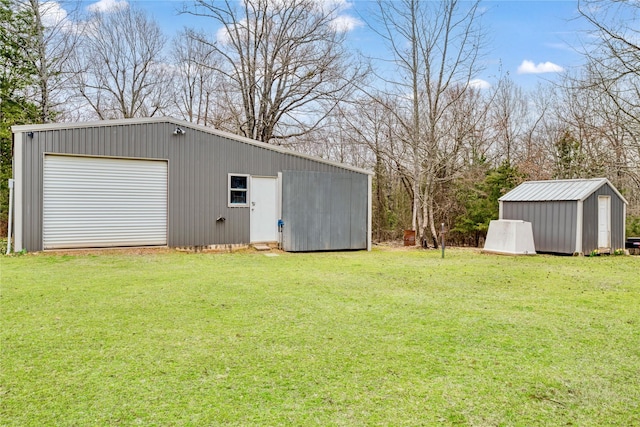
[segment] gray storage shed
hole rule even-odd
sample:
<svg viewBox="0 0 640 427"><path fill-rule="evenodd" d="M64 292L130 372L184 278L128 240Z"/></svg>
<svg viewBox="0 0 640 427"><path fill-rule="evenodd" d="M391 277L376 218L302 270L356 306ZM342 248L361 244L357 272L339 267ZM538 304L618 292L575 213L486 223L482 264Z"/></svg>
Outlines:
<svg viewBox="0 0 640 427"><path fill-rule="evenodd" d="M303 251L371 249L371 172L346 165L309 156L235 135L169 118L145 118L90 122L14 126L14 198L15 250L37 251L50 249L137 246L200 247L282 241L285 251Z"/></svg>
<svg viewBox="0 0 640 427"><path fill-rule="evenodd" d="M624 249L625 223L627 201L606 178L536 181L525 182L503 196L499 200L499 219L525 220L532 224L536 252L543 252L565 254L588 254L595 250L604 253L610 253L618 249Z"/></svg>

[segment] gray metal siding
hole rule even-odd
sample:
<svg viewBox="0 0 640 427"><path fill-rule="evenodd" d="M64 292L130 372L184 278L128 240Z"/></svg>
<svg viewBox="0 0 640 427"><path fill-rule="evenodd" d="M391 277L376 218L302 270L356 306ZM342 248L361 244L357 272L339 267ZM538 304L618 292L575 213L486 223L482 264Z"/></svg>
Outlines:
<svg viewBox="0 0 640 427"><path fill-rule="evenodd" d="M303 171L282 171L282 217L284 221L283 240L284 249L288 251L305 251L363 249L367 249L367 213L368 207L367 198L368 180L366 175L354 173L326 173Z"/></svg>
<svg viewBox="0 0 640 427"><path fill-rule="evenodd" d="M587 254L598 248L598 196L611 196L611 250L624 249L624 236L625 232L624 227L624 202L609 185L604 185L588 197L583 203L583 253Z"/></svg>
<svg viewBox="0 0 640 427"><path fill-rule="evenodd" d="M351 226L351 249L367 249L368 228L367 224L368 208L368 177L363 175L352 175L351 186L351 212L350 224Z"/></svg>
<svg viewBox="0 0 640 427"><path fill-rule="evenodd" d="M503 201L503 219L523 220L532 223L535 247L537 252L547 252L572 254L575 250L577 207L577 202L569 201L541 202L511 202Z"/></svg>
<svg viewBox="0 0 640 427"><path fill-rule="evenodd" d="M282 153L228 138L189 128L184 135L172 135L176 124L168 122L122 124L35 131L33 138L23 135L24 150L23 165L24 198L23 221L23 245L29 251L42 250L42 177L44 153L76 154L83 155L168 160L169 169L168 222L168 246L202 246L214 244L249 243L249 208L227 208L227 173L238 173L262 176L275 176L283 170L299 170L332 173L345 173L360 177L365 181L364 194L366 206L366 174L347 171L339 167L286 153ZM218 216L226 217L226 222L215 222ZM362 220L366 229L366 215Z"/></svg>

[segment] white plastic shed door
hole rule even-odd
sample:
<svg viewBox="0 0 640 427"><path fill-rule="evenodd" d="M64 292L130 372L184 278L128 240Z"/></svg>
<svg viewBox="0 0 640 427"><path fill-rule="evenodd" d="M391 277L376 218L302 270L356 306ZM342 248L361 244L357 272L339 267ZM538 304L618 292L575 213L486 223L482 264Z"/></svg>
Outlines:
<svg viewBox="0 0 640 427"><path fill-rule="evenodd" d="M611 197L607 196L598 196L598 247L604 249L610 248L611 222Z"/></svg>
<svg viewBox="0 0 640 427"><path fill-rule="evenodd" d="M163 161L45 155L43 181L43 249L97 247L167 245L167 162Z"/></svg>

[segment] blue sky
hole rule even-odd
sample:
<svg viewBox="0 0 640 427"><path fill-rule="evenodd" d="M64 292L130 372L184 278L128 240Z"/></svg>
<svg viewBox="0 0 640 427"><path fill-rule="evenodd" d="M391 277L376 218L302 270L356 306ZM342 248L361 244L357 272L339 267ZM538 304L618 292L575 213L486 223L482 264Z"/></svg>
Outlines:
<svg viewBox="0 0 640 427"><path fill-rule="evenodd" d="M576 19L578 4L574 1L493 1L485 3L487 7L485 19L491 39L489 57L492 63L487 71L494 69L496 62L501 62L503 71L507 73L518 83L524 86L531 86L541 79L553 79L560 69L571 69L581 64L583 58L575 51L580 44L580 40L584 35L582 22ZM529 60L532 64L523 62Z"/></svg>
<svg viewBox="0 0 640 427"><path fill-rule="evenodd" d="M580 44L584 24L576 19L577 11L577 1L547 1L494 0L481 3L484 13L482 21L488 36L488 50L485 57L486 69L476 77L479 81L494 84L500 74L508 74L518 84L527 89L535 87L536 83L546 80L552 80L563 70L571 69L580 65L582 58L575 50ZM381 44L371 29L364 24L368 12L374 4L370 1L362 0L320 0L336 2L343 5L341 15L349 29L348 34L348 41L355 48L365 53L374 52L379 53ZM188 15L180 15L176 12L184 3L180 0L149 1L145 0L129 0L129 3L142 7L154 16L169 36L184 27L204 28L214 34L215 28L209 26L213 21ZM89 7L108 9L127 2L125 0L102 0L95 2L84 2Z"/></svg>

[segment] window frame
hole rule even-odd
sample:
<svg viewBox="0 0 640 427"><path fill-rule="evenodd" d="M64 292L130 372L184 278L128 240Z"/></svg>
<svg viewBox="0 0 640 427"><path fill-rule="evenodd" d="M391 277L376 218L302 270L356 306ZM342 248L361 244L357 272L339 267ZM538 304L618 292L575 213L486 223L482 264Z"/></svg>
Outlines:
<svg viewBox="0 0 640 427"><path fill-rule="evenodd" d="M227 188L227 206L231 208L242 207L249 207L250 203L250 174L232 173L228 173ZM232 196L231 198L232 191L241 191L246 193L246 203L232 203ZM232 188L231 184L232 182L232 177L242 177L246 178L246 189Z"/></svg>

